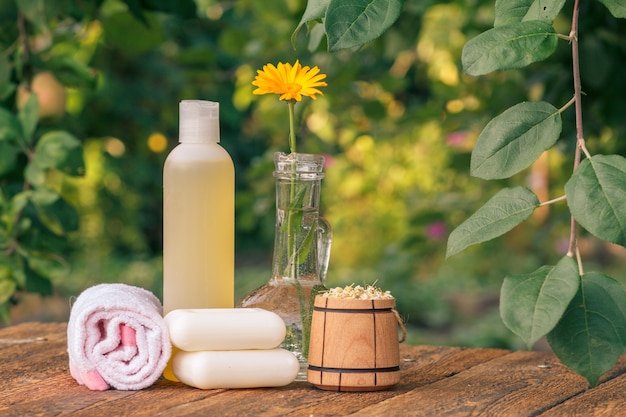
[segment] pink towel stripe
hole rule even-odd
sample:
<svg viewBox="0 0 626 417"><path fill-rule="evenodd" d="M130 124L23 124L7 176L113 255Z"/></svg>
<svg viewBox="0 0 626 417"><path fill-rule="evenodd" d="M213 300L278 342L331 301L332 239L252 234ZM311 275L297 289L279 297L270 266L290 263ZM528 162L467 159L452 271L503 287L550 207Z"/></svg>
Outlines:
<svg viewBox="0 0 626 417"><path fill-rule="evenodd" d="M121 323L120 326L121 346L129 346L136 347L136 334L135 330L131 327L126 325L125 323Z"/></svg>

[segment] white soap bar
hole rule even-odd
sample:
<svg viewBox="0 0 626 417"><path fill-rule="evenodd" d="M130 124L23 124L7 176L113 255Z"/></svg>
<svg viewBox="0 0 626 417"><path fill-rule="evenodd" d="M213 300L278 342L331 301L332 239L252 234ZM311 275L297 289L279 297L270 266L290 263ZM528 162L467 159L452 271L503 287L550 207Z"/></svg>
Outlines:
<svg viewBox="0 0 626 417"><path fill-rule="evenodd" d="M171 343L176 347L184 351L233 350L268 349L276 348L284 339L286 332L284 321L276 314L266 310L255 308L217 308L213 309L180 309L169 312L164 318L169 332Z"/></svg>
<svg viewBox="0 0 626 417"><path fill-rule="evenodd" d="M173 373L182 382L190 386L202 389L218 389L278 387L287 385L295 380L300 368L299 362L294 354L284 349L277 348L273 349L263 350L217 351L178 352L173 360Z"/></svg>

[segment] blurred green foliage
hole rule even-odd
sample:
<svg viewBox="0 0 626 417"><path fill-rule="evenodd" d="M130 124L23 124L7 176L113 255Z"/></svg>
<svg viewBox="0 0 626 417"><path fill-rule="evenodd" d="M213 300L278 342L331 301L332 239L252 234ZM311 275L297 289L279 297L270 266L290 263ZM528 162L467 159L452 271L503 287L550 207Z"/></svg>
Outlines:
<svg viewBox="0 0 626 417"><path fill-rule="evenodd" d="M464 43L493 24L493 1L479 0L423 1L405 0L398 20L379 38L359 48L328 52L325 38L311 50L306 26L291 38L306 9L306 0L238 1L196 0L194 14L186 7L168 9L166 5L188 2L146 1L0 0L0 69L15 86L39 70L52 70L67 87L67 113L52 125L75 136L82 144L85 169L83 177L55 176L63 200L77 211L77 229L60 237L48 231L36 241L51 246L67 267L48 273L54 289L72 294L96 282L121 281L142 285L160 294L162 166L167 153L177 144L178 102L184 98L220 101L222 145L232 154L236 170L236 205L237 283L240 297L269 278L274 228L272 154L287 149L287 109L271 97L253 97L251 84L256 70L269 62L295 62L318 67L328 75L324 96L297 107L300 151L326 153L329 157L322 189L322 210L334 228L328 286L374 282L397 295L400 312L416 327L443 332L459 329L453 343L511 346L505 330L488 325L491 335L469 337L467 316L480 316L494 306L486 301L510 270L531 270L560 248L568 233L556 222L537 217L534 222L491 244L481 245L444 262L447 235L501 186L468 177L470 151L479 132L502 109L524 100L568 101L571 88L569 56L556 51L556 60L533 65L531 78L524 69L474 79L462 74L459 61ZM609 147L612 153L624 153L622 116L626 98L622 63L626 57L626 25L610 18L599 2L584 2L582 35L585 90L590 99L585 104L589 148ZM574 144L564 142L547 157L548 171L531 169L510 179L507 184L541 184L537 177L562 188L562 173L571 172L568 156ZM8 204L22 190L26 157L18 156L11 172L0 172L0 212L5 222ZM21 48L18 6L32 5L32 15L39 25L26 18L26 32L33 72L22 74L17 69ZM587 246L592 258L617 269L613 276L624 280L619 257L605 256L610 249L591 240ZM25 288L19 280L0 271L0 280L15 282L16 292L0 302L16 302ZM2 90L1 108L15 115L15 93ZM53 60L72 62L75 69L54 69ZM64 72L82 81L83 74L97 74L78 83L61 77ZM572 124L564 121L564 137L573 137ZM568 21L556 22L557 30L568 31ZM6 254L5 242L0 240L0 257Z"/></svg>

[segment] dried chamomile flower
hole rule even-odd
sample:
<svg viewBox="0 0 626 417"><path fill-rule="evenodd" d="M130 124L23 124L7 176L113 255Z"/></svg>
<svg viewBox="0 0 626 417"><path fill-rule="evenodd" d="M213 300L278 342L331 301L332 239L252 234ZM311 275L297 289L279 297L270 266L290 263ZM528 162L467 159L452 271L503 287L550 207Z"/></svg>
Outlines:
<svg viewBox="0 0 626 417"><path fill-rule="evenodd" d="M322 294L322 297L327 298L351 299L368 300L373 300L392 299L394 298L389 291L384 291L377 287L370 285L364 286L351 284L343 288L339 287L332 288L326 292Z"/></svg>

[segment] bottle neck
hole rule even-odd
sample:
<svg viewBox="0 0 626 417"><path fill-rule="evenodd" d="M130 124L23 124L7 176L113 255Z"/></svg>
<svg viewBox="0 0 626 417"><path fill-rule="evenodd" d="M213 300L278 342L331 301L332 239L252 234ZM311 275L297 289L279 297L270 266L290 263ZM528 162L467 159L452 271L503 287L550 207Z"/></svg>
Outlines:
<svg viewBox="0 0 626 417"><path fill-rule="evenodd" d="M309 154L295 153L287 154L280 152L274 154L275 169L274 175L277 179L288 180L320 180L324 178L323 168L325 159L323 155L315 154Z"/></svg>
<svg viewBox="0 0 626 417"><path fill-rule="evenodd" d="M320 155L275 153L276 169L274 173L276 180L276 220L273 262L273 277L279 277L284 280L297 280L303 282L309 282L313 285L321 285L318 262L318 230L320 189L324 158Z"/></svg>

